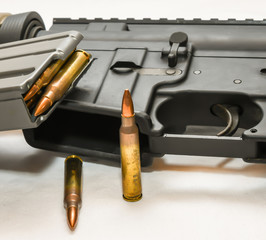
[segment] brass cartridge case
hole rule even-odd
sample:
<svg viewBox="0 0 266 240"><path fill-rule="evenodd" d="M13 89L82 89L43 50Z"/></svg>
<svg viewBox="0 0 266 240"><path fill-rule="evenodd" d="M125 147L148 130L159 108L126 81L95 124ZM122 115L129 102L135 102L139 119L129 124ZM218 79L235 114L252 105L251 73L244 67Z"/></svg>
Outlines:
<svg viewBox="0 0 266 240"><path fill-rule="evenodd" d="M41 114L47 110L57 101L62 98L62 97L68 89L72 83L78 76L87 65L91 57L91 55L86 52L82 50L76 50L69 58L60 70L55 76L54 78L46 88L40 100L37 105L34 115L37 116Z"/></svg>
<svg viewBox="0 0 266 240"><path fill-rule="evenodd" d="M53 102L55 102L60 99L63 95L68 89L72 83L84 68L87 64L91 56L91 55L86 52L82 50L76 50L70 57L66 63L63 67L54 78L50 84L46 89L43 96L50 98Z"/></svg>
<svg viewBox="0 0 266 240"><path fill-rule="evenodd" d="M65 161L65 169L64 190L64 206L67 211L67 214L68 224L71 230L74 230L76 226L79 210L81 208L82 196L82 166L83 162L82 159L75 155L70 155L72 156L67 157Z"/></svg>
<svg viewBox="0 0 266 240"><path fill-rule="evenodd" d="M38 79L29 90L25 96L24 99L24 101L28 101L29 100L37 94L41 89L49 84L53 77L57 74L64 63L65 61L61 59L60 59L53 61L45 70Z"/></svg>
<svg viewBox="0 0 266 240"><path fill-rule="evenodd" d="M139 137L138 128L135 122L135 116L133 111L133 106L130 94L128 90L126 90L124 95L122 107L122 113L121 117L122 123L120 129L120 146L121 158L122 178L123 194L123 198L127 201L139 201L142 197L141 174L140 156ZM131 109L131 114L128 114L128 109Z"/></svg>

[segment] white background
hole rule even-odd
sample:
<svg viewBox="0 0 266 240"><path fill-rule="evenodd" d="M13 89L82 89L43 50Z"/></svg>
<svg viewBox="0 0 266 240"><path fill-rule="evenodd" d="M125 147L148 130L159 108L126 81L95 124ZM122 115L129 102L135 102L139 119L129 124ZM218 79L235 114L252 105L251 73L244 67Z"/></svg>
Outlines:
<svg viewBox="0 0 266 240"><path fill-rule="evenodd" d="M74 233L69 230L66 221L65 211L63 207L63 168L66 155L34 149L26 143L20 131L0 132L0 239L94 239L210 239L266 239L266 165L247 164L240 159L208 158L202 157L168 156L161 159L155 159L153 166L143 169L142 177L143 185L143 199L136 203L125 202L122 198L120 169L118 165L112 165L108 162L89 159L84 159L83 174L84 187L83 194L83 205L80 213L78 225ZM51 26L53 17L90 18L100 17L105 18L115 17L122 18L132 17L137 18L149 17L156 19L162 17L171 19L183 17L187 19L198 18L208 19L215 18L225 19L232 18L242 19L249 18L261 19L266 18L266 2L257 0L251 1L172 1L168 0L160 1L124 1L120 0L74 1L16 1L10 0L1 2L1 12L19 13L32 10L39 12L45 22L47 29Z"/></svg>

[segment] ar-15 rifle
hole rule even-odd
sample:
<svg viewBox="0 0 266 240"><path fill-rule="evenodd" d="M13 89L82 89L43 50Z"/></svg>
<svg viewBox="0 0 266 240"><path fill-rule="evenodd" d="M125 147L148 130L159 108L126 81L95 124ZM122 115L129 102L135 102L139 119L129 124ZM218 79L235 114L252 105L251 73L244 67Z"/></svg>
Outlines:
<svg viewBox="0 0 266 240"><path fill-rule="evenodd" d="M146 19L140 20L128 19L124 20L84 19L73 20L69 19L55 19L50 30L45 31L40 17L33 12L19 15L12 15L5 18L0 29L0 41L5 42L14 41L34 37L52 40L50 36L62 36L65 31L76 31L73 38L79 38L79 32L85 37L74 44L92 54L94 59L90 67L80 78L78 83L67 96L44 116L34 119L30 118L29 124L22 127L27 142L34 147L83 155L119 159L119 134L121 101L124 89L130 89L135 107L136 119L140 132L140 141L143 165L149 164L152 157L167 154L200 155L206 156L239 157L249 162L266 162L266 122L264 117L266 108L266 21L247 20L243 21L232 20L222 21L215 19L207 21L198 19L189 21L182 19L170 20L164 19L156 20ZM19 85L20 93L16 97L21 99L34 80L29 78ZM7 116L5 120L0 119L0 129L7 129L11 117ZM15 21L20 21L20 29L10 28ZM6 108L7 99L2 98L0 109ZM1 88L8 92L12 88L7 88L2 80ZM53 50L56 57L60 56L60 52ZM38 38L25 41L39 42ZM3 79L9 74L0 73ZM23 75L32 76L26 70ZM70 53L70 48L66 46L66 52ZM9 94L9 99L14 99L13 95ZM37 70L43 69L44 65Z"/></svg>

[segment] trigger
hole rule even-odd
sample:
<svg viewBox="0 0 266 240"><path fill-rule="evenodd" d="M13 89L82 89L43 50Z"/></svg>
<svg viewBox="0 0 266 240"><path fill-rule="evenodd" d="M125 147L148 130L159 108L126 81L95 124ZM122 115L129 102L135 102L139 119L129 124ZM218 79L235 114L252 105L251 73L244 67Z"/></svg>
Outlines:
<svg viewBox="0 0 266 240"><path fill-rule="evenodd" d="M223 130L218 133L217 136L232 136L236 131L238 127L239 123L239 107L231 105L225 104L216 104L212 106L211 110L213 114L225 121L227 125L226 126Z"/></svg>

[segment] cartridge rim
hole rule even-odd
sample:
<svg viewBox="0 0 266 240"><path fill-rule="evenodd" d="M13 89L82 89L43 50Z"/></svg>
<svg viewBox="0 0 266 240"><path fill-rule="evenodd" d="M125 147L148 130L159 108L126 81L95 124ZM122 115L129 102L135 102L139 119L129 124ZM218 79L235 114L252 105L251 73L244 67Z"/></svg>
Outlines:
<svg viewBox="0 0 266 240"><path fill-rule="evenodd" d="M90 60L91 56L91 54L81 49L77 49L74 53L76 52L80 52L87 56Z"/></svg>
<svg viewBox="0 0 266 240"><path fill-rule="evenodd" d="M77 158L75 159L79 159L83 164L83 161L79 156L75 155L72 155L68 156L65 160L65 162L70 159Z"/></svg>
<svg viewBox="0 0 266 240"><path fill-rule="evenodd" d="M124 193L123 196L124 200L128 201L129 202L135 202L141 200L143 195L142 196L142 192L141 194L135 197L129 198L125 197Z"/></svg>

